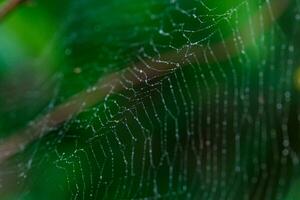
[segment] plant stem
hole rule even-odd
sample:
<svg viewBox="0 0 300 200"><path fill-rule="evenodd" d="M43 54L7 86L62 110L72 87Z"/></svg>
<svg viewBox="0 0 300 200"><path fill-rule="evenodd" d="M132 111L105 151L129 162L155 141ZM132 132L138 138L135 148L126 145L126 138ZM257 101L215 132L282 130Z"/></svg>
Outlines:
<svg viewBox="0 0 300 200"><path fill-rule="evenodd" d="M7 17L10 14L20 5L25 1L23 0L10 0L6 1L4 5L0 8L0 22L4 20L6 16Z"/></svg>

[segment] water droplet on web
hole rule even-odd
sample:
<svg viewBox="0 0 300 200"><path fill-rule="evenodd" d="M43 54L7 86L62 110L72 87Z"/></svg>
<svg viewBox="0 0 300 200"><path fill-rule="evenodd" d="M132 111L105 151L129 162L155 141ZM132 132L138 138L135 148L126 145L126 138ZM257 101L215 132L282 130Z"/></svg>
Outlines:
<svg viewBox="0 0 300 200"><path fill-rule="evenodd" d="M282 152L283 157L284 156L287 156L289 153L288 149L284 149Z"/></svg>
<svg viewBox="0 0 300 200"><path fill-rule="evenodd" d="M74 68L73 72L76 74L80 74L82 71L80 67L75 67L77 68Z"/></svg>
<svg viewBox="0 0 300 200"><path fill-rule="evenodd" d="M68 48L66 49L65 50L65 55L69 56L70 54L71 56L72 50Z"/></svg>

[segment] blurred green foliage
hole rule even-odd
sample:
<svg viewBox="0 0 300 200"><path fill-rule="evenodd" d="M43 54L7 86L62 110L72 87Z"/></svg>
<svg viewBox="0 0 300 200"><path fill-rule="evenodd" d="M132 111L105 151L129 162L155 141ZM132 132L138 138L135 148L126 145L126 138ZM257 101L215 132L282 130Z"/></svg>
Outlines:
<svg viewBox="0 0 300 200"><path fill-rule="evenodd" d="M299 166L294 164L291 156L280 159L273 155L281 155L283 150L283 132L279 124L284 123L275 110L277 101L289 91L292 99L284 105L283 113L290 115L288 132L293 152L299 156L299 122L296 118L299 105L299 92L289 82L288 68L296 68L298 52L298 27L294 17L299 6L295 0L275 25L255 39L256 43L245 48L244 53L225 61L213 63L187 63L173 73L150 81L149 85L134 85L129 89L112 95L51 131L12 159L10 169L12 176L4 170L4 180L10 180L1 192L6 199L102 199L150 198L201 199L238 199L244 195L252 199L300 199L296 189L299 185ZM194 43L206 46L219 43L237 34L239 29L249 22L249 18L259 11L265 2L233 0L219 1L190 1L122 0L54 1L43 0L29 2L19 7L0 24L0 137L5 138L28 125L31 120L44 115L79 92L85 90L110 73L134 66L139 57L159 59L160 55ZM263 105L265 113L262 118L257 117L261 104L260 98L264 98L267 103ZM248 100L236 99L237 92L250 95ZM288 53L288 47L282 48L283 43L296 49L294 54ZM216 149L202 147L208 139ZM198 151L201 164L199 168L195 155ZM251 120L244 119L245 106ZM238 130L240 146L235 143ZM279 145L274 150L273 142ZM263 85L259 83L262 74ZM194 144L198 150L191 149ZM179 133L179 140L174 136ZM291 59L294 64L288 64Z"/></svg>

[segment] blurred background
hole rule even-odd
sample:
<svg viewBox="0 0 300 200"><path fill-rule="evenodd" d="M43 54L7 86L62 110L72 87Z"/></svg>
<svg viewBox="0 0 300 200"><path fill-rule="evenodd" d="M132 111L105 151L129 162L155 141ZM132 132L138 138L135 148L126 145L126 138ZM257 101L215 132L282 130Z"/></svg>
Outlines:
<svg viewBox="0 0 300 200"><path fill-rule="evenodd" d="M156 199L300 199L299 157L300 153L300 67L299 58L300 42L300 0L145 0L141 1L135 0L39 0L1 0L0 5L0 199Z"/></svg>

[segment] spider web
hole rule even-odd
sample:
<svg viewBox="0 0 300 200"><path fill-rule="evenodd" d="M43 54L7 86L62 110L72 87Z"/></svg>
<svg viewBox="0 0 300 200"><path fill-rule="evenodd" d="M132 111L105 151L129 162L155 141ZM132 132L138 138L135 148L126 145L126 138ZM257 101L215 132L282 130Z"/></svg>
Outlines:
<svg viewBox="0 0 300 200"><path fill-rule="evenodd" d="M267 14L262 14L265 7L271 8L273 1L242 1L212 2L199 0L183 1L102 1L71 1L61 27L36 63L42 66L44 58L58 49L62 50L64 62L51 77L56 89L50 102L40 113L48 112L82 90L93 90L98 81L113 73L117 74L113 81L102 84L108 91L96 105L82 109L80 113L56 127L46 127L47 134L30 145L26 150L15 157L15 165L2 174L14 174L19 190L13 196L18 199L169 199L286 199L299 174L299 128L300 122L299 91L295 85L295 74L298 68L299 47L297 43L299 36L299 1L293 1L285 14L268 27L266 17L276 18L270 8ZM220 59L220 48L214 48L214 44L220 44L225 51L225 58ZM259 12L259 24L254 24L252 16ZM246 39L240 28L245 26L250 39ZM233 48L237 49L238 55L229 55ZM262 30L258 37L253 33L257 30ZM233 37L231 45L225 41ZM204 48L200 57L197 51Z"/></svg>

